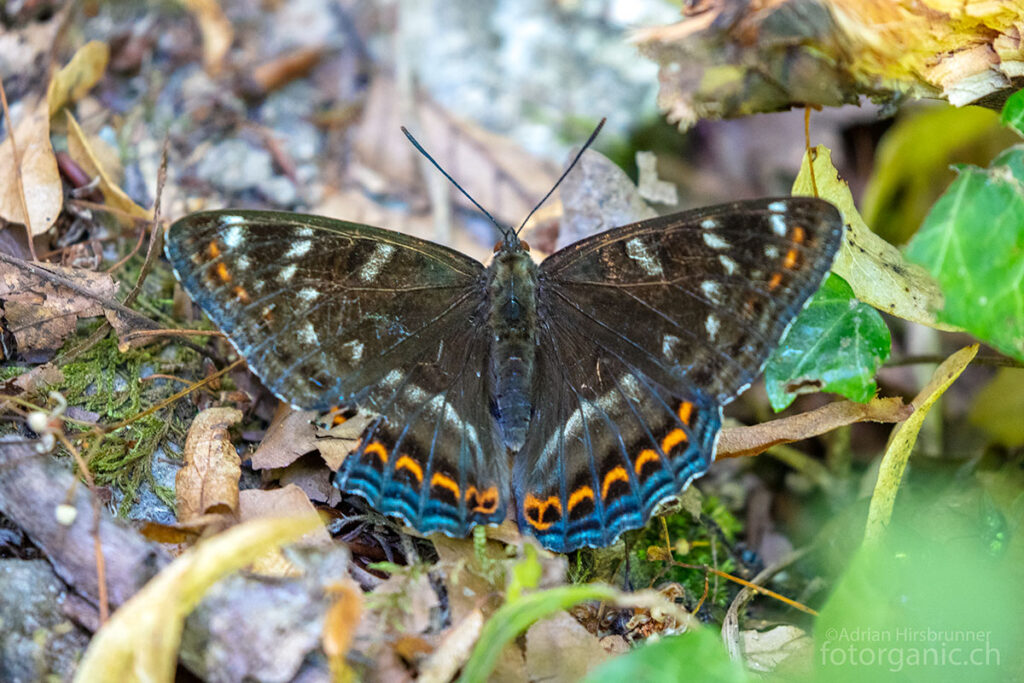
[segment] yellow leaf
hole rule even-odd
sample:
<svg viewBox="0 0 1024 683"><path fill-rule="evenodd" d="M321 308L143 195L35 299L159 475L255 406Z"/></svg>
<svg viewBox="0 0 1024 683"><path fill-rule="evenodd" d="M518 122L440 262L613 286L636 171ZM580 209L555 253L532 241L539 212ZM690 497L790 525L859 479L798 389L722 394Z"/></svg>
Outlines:
<svg viewBox="0 0 1024 683"><path fill-rule="evenodd" d="M100 178L99 189L102 191L107 204L131 216L146 220L152 220L151 212L139 206L118 186L111 179L90 146L86 135L70 111L66 111L68 130L68 151L71 157L89 176ZM124 219L123 215L118 217Z"/></svg>
<svg viewBox="0 0 1024 683"><path fill-rule="evenodd" d="M195 546L176 559L114 613L92 640L76 673L77 683L92 683L173 680L184 620L214 583L228 574L241 568L263 553L295 540L323 524L317 515L300 518L259 519L234 527Z"/></svg>
<svg viewBox="0 0 1024 683"><path fill-rule="evenodd" d="M203 38L203 57L204 67L210 75L217 75L222 69L225 56L230 48L234 38L233 26L224 14L217 0L183 0L187 9L193 13L199 25Z"/></svg>
<svg viewBox="0 0 1024 683"><path fill-rule="evenodd" d="M332 603L325 616L322 640L324 652L327 657L333 680L338 681L352 679L354 675L344 661L362 614L362 592L351 579L333 584L329 589L329 594L332 598Z"/></svg>
<svg viewBox="0 0 1024 683"><path fill-rule="evenodd" d="M13 136L19 159L15 161L11 134L0 145L0 217L11 222L29 225L33 235L42 234L52 225L61 212L63 201L63 189L54 152L50 140L50 121L46 99L40 99L34 107L27 107L20 121L15 125ZM20 172L24 193L23 204L17 176Z"/></svg>
<svg viewBox="0 0 1024 683"><path fill-rule="evenodd" d="M936 321L936 313L942 306L943 300L938 285L925 269L904 260L898 249L873 233L858 212L847 184L840 176L832 164L830 150L821 145L814 149L814 178L819 196L835 204L842 214L847 226L843 244L831 269L849 283L858 299L889 314L940 329L951 330L956 328ZM793 188L793 195L814 196L808 160L806 154Z"/></svg>
<svg viewBox="0 0 1024 683"><path fill-rule="evenodd" d="M61 108L81 98L99 81L106 69L109 59L109 48L104 42L92 41L80 48L65 66L55 73L49 84L47 95L50 117L54 116Z"/></svg>
<svg viewBox="0 0 1024 683"><path fill-rule="evenodd" d="M931 407L976 356L979 346L975 344L964 348L951 355L938 367L929 382L913 400L914 413L894 430L883 458L870 504L865 533L865 543L877 542L881 537L891 518L895 500L907 462L915 444L921 426Z"/></svg>

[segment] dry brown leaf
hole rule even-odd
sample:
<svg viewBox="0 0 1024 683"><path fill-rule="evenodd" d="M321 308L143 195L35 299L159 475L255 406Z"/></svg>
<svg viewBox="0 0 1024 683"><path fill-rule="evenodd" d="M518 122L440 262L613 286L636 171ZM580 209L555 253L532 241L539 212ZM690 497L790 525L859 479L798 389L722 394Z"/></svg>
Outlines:
<svg viewBox="0 0 1024 683"><path fill-rule="evenodd" d="M259 470L285 468L307 453L318 451L325 462L332 471L337 471L346 456L355 449L363 432L373 417L363 412L328 430L321 429L314 423L319 414L314 411L299 411L280 403L263 440L251 457L251 468Z"/></svg>
<svg viewBox="0 0 1024 683"><path fill-rule="evenodd" d="M104 310L98 299L112 299L118 288L117 284L108 274L46 264L34 266L71 282L96 296L91 297L58 285L31 272L6 263L0 263L0 299L3 299L8 326L15 337L19 351L23 354L48 353L56 350L75 329L77 318L103 315Z"/></svg>
<svg viewBox="0 0 1024 683"><path fill-rule="evenodd" d="M458 119L422 95L409 105L415 107L419 125L412 125L405 118L403 107L395 105L402 97L393 80L377 77L373 81L363 114L355 149L358 160L392 182L391 187L415 188L421 185L419 154L399 132L400 125L410 125L422 145L474 198L500 221L518 225L551 187L558 176L557 170L545 161L539 160L508 139L485 130L472 123ZM461 205L472 206L454 189L452 195Z"/></svg>
<svg viewBox="0 0 1024 683"><path fill-rule="evenodd" d="M720 458L756 455L774 446L810 438L856 422L900 422L908 418L913 411L912 406L904 405L899 397L876 398L865 404L848 401L835 402L807 412L751 426L723 429L718 444L716 457Z"/></svg>
<svg viewBox="0 0 1024 683"><path fill-rule="evenodd" d="M344 659L350 647L362 615L362 592L353 580L349 579L335 583L327 589L332 602L325 616L322 641L324 653L327 657L334 681L344 680L342 676L347 676L351 673Z"/></svg>
<svg viewBox="0 0 1024 683"><path fill-rule="evenodd" d="M131 216L146 220L152 220L151 212L139 206L113 181L102 165L94 152L86 135L69 110L66 114L68 129L68 151L73 160L92 178L99 177L99 189L103 192L105 203ZM121 221L126 224L132 222L125 216L116 214Z"/></svg>
<svg viewBox="0 0 1024 683"><path fill-rule="evenodd" d="M810 669L814 640L803 630L795 626L783 624L765 631L747 630L740 632L740 645L744 662L751 670L759 672L772 672L781 666L790 673L800 669Z"/></svg>
<svg viewBox="0 0 1024 683"><path fill-rule="evenodd" d="M451 680L468 659L483 627L484 617L480 610L474 609L468 615L447 631L437 649L425 660L420 668L420 674L417 679L418 683L446 683Z"/></svg>
<svg viewBox="0 0 1024 683"><path fill-rule="evenodd" d="M915 4L885 0L783 0L767 3L751 3L740 0L719 0L703 4L702 10L673 25L645 29L634 36L642 53L661 64L659 104L671 120L685 130L701 118L728 118L810 104L829 106L856 103L862 94L881 99L943 97L953 105L980 104L996 108L1024 81L1024 4L982 0L921 0Z"/></svg>
<svg viewBox="0 0 1024 683"><path fill-rule="evenodd" d="M304 77L318 64L327 51L324 47L302 47L271 59L254 68L250 78L253 86L259 94L264 95L271 92L296 79Z"/></svg>
<svg viewBox="0 0 1024 683"><path fill-rule="evenodd" d="M185 7L194 15L202 33L203 41L203 57L204 67L211 76L216 76L223 70L224 60L234 39L234 31L231 23L224 14L217 0L184 0Z"/></svg>
<svg viewBox="0 0 1024 683"><path fill-rule="evenodd" d="M596 636L592 634L567 612L563 611L534 624L526 631L526 665L530 680L552 682L581 680L591 670L611 657Z"/></svg>
<svg viewBox="0 0 1024 683"><path fill-rule="evenodd" d="M213 407L205 410L197 415L189 429L184 448L184 465L176 474L176 498L179 522L188 523L203 514L232 514L239 510L240 459L228 435L228 428L242 420L242 413L238 409L226 407Z"/></svg>
<svg viewBox="0 0 1024 683"><path fill-rule="evenodd" d="M82 98L102 77L109 61L110 49L105 43L98 41L91 41L77 50L69 62L55 73L48 86L47 96L49 116L53 117L61 108Z"/></svg>
<svg viewBox="0 0 1024 683"><path fill-rule="evenodd" d="M10 134L0 145L0 217L10 222L29 225L34 236L47 231L60 214L63 203L63 189L55 155L50 140L50 123L49 108L45 98L40 98L34 105L26 108L21 120L15 123L13 136L19 158L16 163ZM19 172L24 190L24 205L17 178Z"/></svg>
<svg viewBox="0 0 1024 683"><path fill-rule="evenodd" d="M325 467L322 460L313 456L301 458L279 472L277 479L282 486L293 484L301 489L311 500L332 506L340 502L340 491L331 483L332 475L331 469Z"/></svg>
<svg viewBox="0 0 1024 683"><path fill-rule="evenodd" d="M269 490L250 489L239 492L239 516L242 522L264 518L280 518L299 517L316 513L316 509L303 491L296 486L290 485L279 489ZM253 563L252 572L270 576L297 576L302 574L302 570L289 561L279 550L268 552ZM322 524L314 530L306 534L300 542L301 544L330 545L330 535Z"/></svg>
<svg viewBox="0 0 1024 683"><path fill-rule="evenodd" d="M40 392L50 386L58 385L64 381L64 376L60 369L50 363L46 363L32 368L27 372L9 380L9 385L15 387L21 392L29 394Z"/></svg>

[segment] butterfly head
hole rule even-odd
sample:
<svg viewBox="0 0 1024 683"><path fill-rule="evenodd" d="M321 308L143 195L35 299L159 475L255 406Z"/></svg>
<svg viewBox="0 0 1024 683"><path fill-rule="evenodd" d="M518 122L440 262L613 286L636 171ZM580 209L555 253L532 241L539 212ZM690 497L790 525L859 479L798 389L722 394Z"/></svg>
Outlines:
<svg viewBox="0 0 1024 683"><path fill-rule="evenodd" d="M530 252L530 246L525 240L521 240L516 233L507 233L505 238L496 243L493 249L494 254L503 253L525 253Z"/></svg>

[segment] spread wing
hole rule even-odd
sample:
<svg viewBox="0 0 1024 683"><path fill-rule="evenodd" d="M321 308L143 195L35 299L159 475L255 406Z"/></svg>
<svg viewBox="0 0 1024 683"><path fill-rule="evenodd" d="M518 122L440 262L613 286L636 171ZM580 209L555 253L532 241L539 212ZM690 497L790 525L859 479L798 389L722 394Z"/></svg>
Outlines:
<svg viewBox="0 0 1024 683"><path fill-rule="evenodd" d="M439 530L464 535L472 524L502 521L509 487L505 451L498 448L482 375L487 365L486 335L479 323L484 303L483 265L458 252L406 235L364 225L299 214L256 211L219 211L194 214L175 223L168 230L166 253L185 289L226 335L257 376L277 396L297 407L324 411L338 404L363 406L381 415L364 434L359 450L347 459L335 482L372 502L381 512L395 514L424 533Z"/></svg>
<svg viewBox="0 0 1024 683"><path fill-rule="evenodd" d="M556 551L609 544L623 531L644 525L659 502L678 492L710 466L721 421L721 408L751 383L789 325L827 274L839 245L843 228L839 212L826 202L808 197L743 202L658 218L608 231L555 253L541 264L539 303L542 322L534 398L535 411L528 439L513 465L513 482L520 525Z"/></svg>

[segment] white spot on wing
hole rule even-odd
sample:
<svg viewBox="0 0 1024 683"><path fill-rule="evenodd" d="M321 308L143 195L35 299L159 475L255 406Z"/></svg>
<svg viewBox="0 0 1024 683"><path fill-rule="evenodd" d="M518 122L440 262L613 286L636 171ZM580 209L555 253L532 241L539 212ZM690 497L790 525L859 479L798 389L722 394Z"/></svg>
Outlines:
<svg viewBox="0 0 1024 683"><path fill-rule="evenodd" d="M718 224L716 220L712 218L706 218L700 223L701 227L708 230L717 228Z"/></svg>
<svg viewBox="0 0 1024 683"><path fill-rule="evenodd" d="M285 254L284 257L289 259L298 258L309 252L312 246L312 242L309 240L303 240L293 244Z"/></svg>
<svg viewBox="0 0 1024 683"><path fill-rule="evenodd" d="M220 218L222 225L227 225L240 224L245 222L244 218L240 216L236 215L222 215Z"/></svg>
<svg viewBox="0 0 1024 683"><path fill-rule="evenodd" d="M320 292L314 288L306 287L298 291L298 296L304 303L310 303L315 300L320 296Z"/></svg>
<svg viewBox="0 0 1024 683"><path fill-rule="evenodd" d="M773 232L777 235L782 237L786 236L787 232L786 217L782 214L771 214L770 220Z"/></svg>
<svg viewBox="0 0 1024 683"><path fill-rule="evenodd" d="M779 256L779 250L774 246L770 245L766 246L764 252L766 257L771 260L777 259Z"/></svg>
<svg viewBox="0 0 1024 683"><path fill-rule="evenodd" d="M278 279L284 282L289 282L296 272L297 268L293 263L281 269L278 274Z"/></svg>
<svg viewBox="0 0 1024 683"><path fill-rule="evenodd" d="M713 281L705 280L700 285L701 289L711 302L717 304L721 303L721 290L719 284Z"/></svg>
<svg viewBox="0 0 1024 683"><path fill-rule="evenodd" d="M738 265L735 260L729 257L724 255L720 255L719 260L724 269L726 270L727 274L732 275L737 271Z"/></svg>
<svg viewBox="0 0 1024 683"><path fill-rule="evenodd" d="M309 238L313 236L314 232L312 228L306 227L301 227L296 230L296 235L303 238Z"/></svg>
<svg viewBox="0 0 1024 683"><path fill-rule="evenodd" d="M341 347L347 357L354 363L358 363L363 356L364 346L359 340L353 340L342 345Z"/></svg>
<svg viewBox="0 0 1024 683"><path fill-rule="evenodd" d="M727 241L720 236L713 233L705 232L701 234L704 241L709 247L716 249L724 249L729 246Z"/></svg>
<svg viewBox="0 0 1024 683"><path fill-rule="evenodd" d="M663 337L662 354L667 359L675 358L677 347L681 340L676 336L667 334Z"/></svg>
<svg viewBox="0 0 1024 683"><path fill-rule="evenodd" d="M711 341L714 341L718 333L720 326L720 321L713 315L708 315L705 321L705 327Z"/></svg>
<svg viewBox="0 0 1024 683"><path fill-rule="evenodd" d="M640 238L633 238L626 242L625 246L627 255L639 265L648 275L659 277L663 275L663 270L661 264L653 254L651 254L647 247Z"/></svg>
<svg viewBox="0 0 1024 683"><path fill-rule="evenodd" d="M240 246L244 237L242 228L237 225L231 225L225 232L223 237L225 245L230 248L236 248ZM241 221L240 217L224 217L225 219L230 218L237 218Z"/></svg>
<svg viewBox="0 0 1024 683"><path fill-rule="evenodd" d="M239 270L245 270L249 268L250 264L250 259L244 255L239 255L236 261L236 265Z"/></svg>
<svg viewBox="0 0 1024 683"><path fill-rule="evenodd" d="M776 201L769 204L767 208L771 211L780 213L784 213L786 210L786 203L783 201Z"/></svg>
<svg viewBox="0 0 1024 683"><path fill-rule="evenodd" d="M385 243L381 243L377 245L364 265L359 269L358 276L362 281L367 282L374 280L384 268L390 260L395 250L394 246Z"/></svg>
<svg viewBox="0 0 1024 683"><path fill-rule="evenodd" d="M307 321L303 323L303 325L299 327L297 335L300 342L310 346L314 346L319 344L319 339L311 323Z"/></svg>

